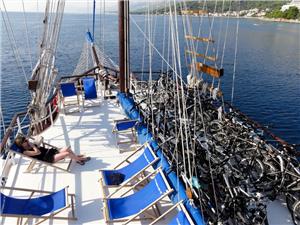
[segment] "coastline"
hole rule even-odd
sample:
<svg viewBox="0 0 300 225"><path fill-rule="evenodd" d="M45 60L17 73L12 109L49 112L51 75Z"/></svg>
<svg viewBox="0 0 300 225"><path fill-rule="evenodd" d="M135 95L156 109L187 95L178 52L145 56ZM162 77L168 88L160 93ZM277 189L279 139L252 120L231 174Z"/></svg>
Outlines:
<svg viewBox="0 0 300 225"><path fill-rule="evenodd" d="M300 24L300 20L289 19L279 18L268 18L260 16L254 17L256 16L240 16L240 18L245 19L255 19L264 21L275 22L292 23ZM154 14L152 15L161 16L168 16L168 14ZM129 14L136 15L142 15L144 14L132 12ZM227 17L229 16L223 15L214 15L216 17ZM237 18L237 16L230 15L229 18ZM193 17L198 17L198 15L193 15ZM204 17L207 17L207 15L204 15ZM209 15L212 16L214 16L213 15ZM181 14L180 16L182 16Z"/></svg>
<svg viewBox="0 0 300 225"><path fill-rule="evenodd" d="M252 19L256 19L264 21L275 22L291 23L293 23L300 24L300 20L296 20L290 19L290 20L282 18L274 18L258 17L241 17L243 18Z"/></svg>

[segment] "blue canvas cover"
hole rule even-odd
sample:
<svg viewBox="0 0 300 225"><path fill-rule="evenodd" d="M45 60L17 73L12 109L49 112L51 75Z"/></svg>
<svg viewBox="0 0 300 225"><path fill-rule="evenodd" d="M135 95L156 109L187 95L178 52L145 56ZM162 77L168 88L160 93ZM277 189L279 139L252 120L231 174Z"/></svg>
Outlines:
<svg viewBox="0 0 300 225"><path fill-rule="evenodd" d="M114 173L120 173L124 175L124 180L123 182L129 179L134 175L145 168L148 165L155 160L155 158L148 147L147 146L144 150L144 152L135 160L131 163L119 169L115 170L104 170L102 171L105 183L108 185L113 185L113 184L110 178L110 175Z"/></svg>
<svg viewBox="0 0 300 225"><path fill-rule="evenodd" d="M144 143L148 141L151 141L153 138L152 134L149 132L147 126L144 124L143 123L139 124L136 128L136 130L138 138L139 143Z"/></svg>
<svg viewBox="0 0 300 225"><path fill-rule="evenodd" d="M66 188L51 194L40 197L28 199L23 199L15 198L7 196L2 193L1 194L0 202L1 204L1 214L27 215L40 216L53 212L66 206Z"/></svg>
<svg viewBox="0 0 300 225"><path fill-rule="evenodd" d="M60 83L60 87L63 97L68 97L72 96L77 95L75 84L72 82L68 82L70 83Z"/></svg>
<svg viewBox="0 0 300 225"><path fill-rule="evenodd" d="M97 93L95 83L95 79L93 78L84 78L82 79L83 83L85 99L87 100L92 99L96 99L97 97Z"/></svg>
<svg viewBox="0 0 300 225"><path fill-rule="evenodd" d="M163 154L157 143L153 138L153 136L148 129L146 124L142 123L143 119L141 115L139 115L139 119L141 122L136 128L138 136L138 140L140 144L144 144L147 141L151 140L150 144L155 150L156 154L160 159L160 163L155 166L161 166L166 173L166 177L171 187L174 191L170 197L174 204L184 199L184 204L191 217L196 224L203 225L203 219L201 215L200 210L196 208L189 203L188 198L185 191L185 187L181 181L178 178L175 172L171 170L171 166L166 158ZM136 114L138 110L134 108L135 104L133 99L130 95L128 96L123 93L118 93L117 96L123 108L128 117L132 119L136 119Z"/></svg>
<svg viewBox="0 0 300 225"><path fill-rule="evenodd" d="M94 41L91 33L90 32L89 30L87 33L86 31L86 40L90 42L91 43L95 42Z"/></svg>
<svg viewBox="0 0 300 225"><path fill-rule="evenodd" d="M129 118L133 120L137 120L137 121L141 122L143 121L142 117L138 111L135 106L135 103L133 99L130 95L131 94L120 93L120 91L117 95L117 96L122 107L124 111L128 117Z"/></svg>
<svg viewBox="0 0 300 225"><path fill-rule="evenodd" d="M137 214L143 209L150 205L168 191L168 188L163 179L162 175L159 172L144 188L133 194L122 198L118 198L108 199L107 201L110 219L117 219L126 217Z"/></svg>

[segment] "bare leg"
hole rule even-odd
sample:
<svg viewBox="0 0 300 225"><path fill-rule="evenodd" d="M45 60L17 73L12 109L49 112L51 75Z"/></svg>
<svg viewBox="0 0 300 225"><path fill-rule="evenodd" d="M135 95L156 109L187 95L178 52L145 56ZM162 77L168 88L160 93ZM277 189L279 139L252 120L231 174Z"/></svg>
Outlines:
<svg viewBox="0 0 300 225"><path fill-rule="evenodd" d="M59 161L67 157L68 157L76 161L80 161L84 160L82 158L77 156L73 153L73 154L67 151L65 151L54 155L54 163Z"/></svg>
<svg viewBox="0 0 300 225"><path fill-rule="evenodd" d="M69 157L73 159L77 158L79 159L75 161L83 161L87 158L82 155L77 155L72 151L70 146L66 146L68 147L65 147L59 150L60 153L58 154L63 153L69 153Z"/></svg>

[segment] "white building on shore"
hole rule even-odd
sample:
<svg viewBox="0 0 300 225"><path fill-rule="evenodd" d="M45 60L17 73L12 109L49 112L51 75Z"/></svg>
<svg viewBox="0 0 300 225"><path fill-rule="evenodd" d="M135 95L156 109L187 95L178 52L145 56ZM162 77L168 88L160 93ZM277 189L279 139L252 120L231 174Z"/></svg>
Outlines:
<svg viewBox="0 0 300 225"><path fill-rule="evenodd" d="M291 2L287 4L282 6L281 11L284 11L288 9L293 6L297 7L300 11L300 0L292 0Z"/></svg>

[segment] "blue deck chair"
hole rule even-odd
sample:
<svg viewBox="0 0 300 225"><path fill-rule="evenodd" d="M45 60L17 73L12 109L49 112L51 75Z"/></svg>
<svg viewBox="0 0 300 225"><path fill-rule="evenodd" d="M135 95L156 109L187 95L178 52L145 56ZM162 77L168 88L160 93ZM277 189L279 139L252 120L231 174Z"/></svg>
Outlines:
<svg viewBox="0 0 300 225"><path fill-rule="evenodd" d="M136 120L125 119L121 119L119 120L115 120L114 122L114 126L112 132L115 133L117 144L120 152L120 146L121 144L136 143L137 141L135 126L137 125L138 121ZM119 136L120 135L129 135L127 134L131 135L131 137L125 140L121 140Z"/></svg>
<svg viewBox="0 0 300 225"><path fill-rule="evenodd" d="M37 162L39 165L43 165L52 167L66 172L70 172L70 169L72 161L71 158L67 163L66 168L61 167L56 164L58 163L51 163L47 162L34 158L33 158L22 153L21 149L14 143L7 149L10 155L11 154L16 154L20 156L31 160L31 162L28 167L26 171L26 172L30 172L36 169L33 167L35 166ZM49 144L42 141L41 144L43 147L54 148L58 148L54 146ZM37 168L36 171L38 170ZM28 136L27 138L29 138Z"/></svg>
<svg viewBox="0 0 300 225"><path fill-rule="evenodd" d="M168 225L195 225L195 224L189 214L182 202L184 201L181 201L171 207L170 209L165 212L160 216L157 218L152 222L148 225L153 225L157 223L157 222L161 220L177 208L177 214L174 215L168 223Z"/></svg>
<svg viewBox="0 0 300 225"><path fill-rule="evenodd" d="M125 197L117 198L107 198L103 199L104 209L104 217L106 222L110 222L125 221L124 225L127 224L134 220L143 214L147 216L147 217L143 219L151 219L153 220L159 216L155 215L152 215L148 210L154 206L173 192L166 179L162 171L163 170L158 169L157 173L153 179L146 185L138 191L132 194Z"/></svg>
<svg viewBox="0 0 300 225"><path fill-rule="evenodd" d="M102 187L107 186L118 186L108 197L110 197L121 189L122 187L127 186L135 181L140 177L145 175L145 171L154 165L159 159L155 154L151 147L149 143L146 143L130 155L124 160L112 169L110 170L100 170L101 175L100 182ZM113 178L115 174L123 176L119 184L116 184ZM141 155L133 161L130 161L130 159L135 157L138 153L139 155L142 150ZM124 164L128 164L123 167L120 167Z"/></svg>
<svg viewBox="0 0 300 225"><path fill-rule="evenodd" d="M60 83L60 91L61 101L63 105L64 112L65 114L69 112L65 109L69 106L70 107L75 107L75 108L74 112L79 111L80 104L79 95L74 82L68 82L64 83Z"/></svg>
<svg viewBox="0 0 300 225"><path fill-rule="evenodd" d="M8 196L0 192L1 199L0 203L1 207L1 216L6 217L18 217L18 223L22 224L22 219L25 218L29 219L32 218L38 218L39 220L34 224L39 224L49 219L76 220L75 213L75 205L74 207L75 199L75 194L68 194L68 187L56 192L51 192L35 190L19 188L3 187L0 189L7 189L16 191L29 192L31 193L27 199ZM61 212L69 208L71 209L71 217L61 216L56 216ZM45 195L39 197L31 197L35 193L40 193Z"/></svg>
<svg viewBox="0 0 300 225"><path fill-rule="evenodd" d="M97 100L98 96L97 95L97 91L95 83L95 79L91 77L84 77L86 78L82 78L83 87L84 91L83 100L83 106L86 107L85 101L89 100L92 104L89 106L93 106L97 105L97 101L96 103L96 105L94 100ZM98 104L100 103L99 101Z"/></svg>

